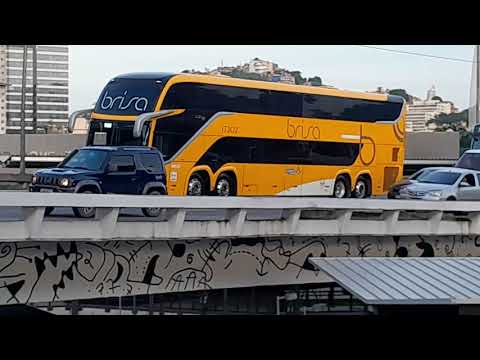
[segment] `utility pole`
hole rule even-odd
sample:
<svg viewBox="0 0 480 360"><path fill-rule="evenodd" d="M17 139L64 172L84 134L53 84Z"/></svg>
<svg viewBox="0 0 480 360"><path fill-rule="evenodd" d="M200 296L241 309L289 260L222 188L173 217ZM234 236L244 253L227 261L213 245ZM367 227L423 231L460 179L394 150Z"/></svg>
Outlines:
<svg viewBox="0 0 480 360"><path fill-rule="evenodd" d="M32 45L32 105L33 109L32 114L32 121L33 133L37 133L37 45Z"/></svg>
<svg viewBox="0 0 480 360"><path fill-rule="evenodd" d="M28 50L28 46L24 44L23 51L23 60L22 79L21 102L21 114L20 145L20 175L23 176L25 175L25 118L26 96L26 86L27 70Z"/></svg>

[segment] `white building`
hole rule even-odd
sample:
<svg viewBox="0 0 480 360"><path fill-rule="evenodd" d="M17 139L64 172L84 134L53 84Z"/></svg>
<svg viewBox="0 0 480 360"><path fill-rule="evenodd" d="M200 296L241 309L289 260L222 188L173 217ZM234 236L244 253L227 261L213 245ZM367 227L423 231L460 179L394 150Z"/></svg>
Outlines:
<svg viewBox="0 0 480 360"><path fill-rule="evenodd" d="M408 105L408 110L406 126L406 131L414 132L425 131L432 131L432 128L427 128L427 122L442 113L449 114L455 111L454 105L450 102L443 102L439 100L427 100L423 101L413 101L413 103Z"/></svg>
<svg viewBox="0 0 480 360"><path fill-rule="evenodd" d="M258 58L255 58L248 63L248 72L253 73L261 74L272 73L278 68L278 65L274 63L269 61L265 61Z"/></svg>
<svg viewBox="0 0 480 360"><path fill-rule="evenodd" d="M289 73L287 72L283 72L281 73L273 74L272 76L272 80L273 82L277 82L289 84L295 84L295 77Z"/></svg>
<svg viewBox="0 0 480 360"><path fill-rule="evenodd" d="M69 50L68 45L37 45L37 128L46 128L50 125L66 125L68 121L69 105ZM23 45L0 45L0 81L6 77L6 86L0 87L0 110L7 113L0 112L0 133L7 131L12 134L20 131L21 92L23 57ZM26 130L32 130L32 52L29 48L27 67L26 108Z"/></svg>
<svg viewBox="0 0 480 360"><path fill-rule="evenodd" d="M431 89L427 91L427 99L425 100L429 101L433 99L436 95L436 90L434 85L433 84Z"/></svg>

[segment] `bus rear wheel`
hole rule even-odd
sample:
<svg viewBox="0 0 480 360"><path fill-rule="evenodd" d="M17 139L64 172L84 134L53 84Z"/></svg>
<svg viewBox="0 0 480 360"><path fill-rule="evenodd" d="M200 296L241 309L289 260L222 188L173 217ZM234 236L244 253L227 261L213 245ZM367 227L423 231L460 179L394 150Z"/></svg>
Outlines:
<svg viewBox="0 0 480 360"><path fill-rule="evenodd" d="M350 182L348 179L345 175L341 175L339 176L338 176L335 182L334 187L333 197L336 198L346 198L350 197L351 193L351 189Z"/></svg>
<svg viewBox="0 0 480 360"><path fill-rule="evenodd" d="M236 186L236 182L234 178L230 175L226 174L221 174L218 178L215 187L215 194L218 196L236 196L237 191Z"/></svg>
<svg viewBox="0 0 480 360"><path fill-rule="evenodd" d="M193 174L190 178L188 182L187 191L187 195L190 196L201 196L206 194L206 183L201 175L197 174Z"/></svg>
<svg viewBox="0 0 480 360"><path fill-rule="evenodd" d="M354 198L361 199L367 198L371 196L371 184L368 178L363 176L361 176L357 181L352 195L353 195Z"/></svg>

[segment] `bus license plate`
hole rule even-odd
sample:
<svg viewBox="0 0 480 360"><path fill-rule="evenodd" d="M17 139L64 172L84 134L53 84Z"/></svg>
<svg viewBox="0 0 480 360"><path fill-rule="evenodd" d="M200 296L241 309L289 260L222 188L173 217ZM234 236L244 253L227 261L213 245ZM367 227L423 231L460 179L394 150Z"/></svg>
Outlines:
<svg viewBox="0 0 480 360"><path fill-rule="evenodd" d="M53 189L40 189L40 192L45 193L52 193L53 191Z"/></svg>

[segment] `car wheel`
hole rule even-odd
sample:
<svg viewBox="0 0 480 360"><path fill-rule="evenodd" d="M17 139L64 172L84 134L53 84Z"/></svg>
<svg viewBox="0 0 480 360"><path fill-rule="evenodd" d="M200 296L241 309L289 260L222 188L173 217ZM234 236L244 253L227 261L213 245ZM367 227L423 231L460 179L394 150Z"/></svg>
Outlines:
<svg viewBox="0 0 480 360"><path fill-rule="evenodd" d="M142 213L147 217L158 217L161 213L162 208L142 208ZM158 196L163 195L165 195L159 191L155 190L150 192L146 195Z"/></svg>
<svg viewBox="0 0 480 360"><path fill-rule="evenodd" d="M82 218L91 218L95 216L95 208L91 207L83 207L79 208L72 208L73 212L74 212L75 216ZM93 194L93 192L89 191L82 191L78 193L87 194Z"/></svg>
<svg viewBox="0 0 480 360"><path fill-rule="evenodd" d="M348 182L347 178L343 175L342 175L337 178L335 182L334 187L333 197L338 198L346 198L350 197L351 192L349 180Z"/></svg>
<svg viewBox="0 0 480 360"><path fill-rule="evenodd" d="M353 193L353 197L356 198L360 199L367 198L370 196L370 183L368 179L363 177L361 177L357 180Z"/></svg>
<svg viewBox="0 0 480 360"><path fill-rule="evenodd" d="M236 196L237 191L236 188L236 183L233 177L227 174L221 174L218 178L215 187L215 194L218 196Z"/></svg>
<svg viewBox="0 0 480 360"><path fill-rule="evenodd" d="M54 209L54 207L46 207L45 210L45 216L49 216L52 212Z"/></svg>
<svg viewBox="0 0 480 360"><path fill-rule="evenodd" d="M195 174L190 177L187 188L187 195L190 196L200 196L205 195L206 191L205 187L205 183L203 179L200 175L196 174Z"/></svg>

